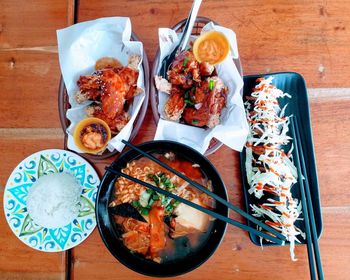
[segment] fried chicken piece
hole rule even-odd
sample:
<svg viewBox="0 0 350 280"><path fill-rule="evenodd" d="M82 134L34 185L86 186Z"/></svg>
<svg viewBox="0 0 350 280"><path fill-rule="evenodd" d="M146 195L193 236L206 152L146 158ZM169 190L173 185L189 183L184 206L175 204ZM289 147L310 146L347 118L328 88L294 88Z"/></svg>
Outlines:
<svg viewBox="0 0 350 280"><path fill-rule="evenodd" d="M170 96L165 105L164 110L167 119L174 121L179 121L184 110L186 103L185 105L185 100L183 94L183 92L179 89L175 87L171 88L171 92Z"/></svg>
<svg viewBox="0 0 350 280"><path fill-rule="evenodd" d="M176 57L172 64L171 68L168 72L168 79L172 85L179 86L185 89L191 88L194 82L200 82L201 80L199 69L199 63L195 59L194 54L190 51L185 51Z"/></svg>
<svg viewBox="0 0 350 280"><path fill-rule="evenodd" d="M199 65L199 69L201 76L208 76L212 75L215 69L215 66L207 62L201 62Z"/></svg>
<svg viewBox="0 0 350 280"><path fill-rule="evenodd" d="M96 61L95 65L95 69L97 70L101 70L106 68L110 68L114 69L115 68L120 68L124 66L116 59L111 57L103 57Z"/></svg>
<svg viewBox="0 0 350 280"><path fill-rule="evenodd" d="M115 118L117 115L122 113L124 105L127 86L124 80L121 76L111 69L105 69L99 71L98 75L102 84L101 88L103 92L102 97L101 95L102 109L106 116L111 119Z"/></svg>
<svg viewBox="0 0 350 280"><path fill-rule="evenodd" d="M205 126L208 122L209 118L208 109L206 106L203 106L199 109L191 108L187 108L185 109L182 117L186 123L194 126L201 127Z"/></svg>
<svg viewBox="0 0 350 280"><path fill-rule="evenodd" d="M170 94L172 86L171 85L166 79L156 75L154 79L155 81L156 89L157 87L158 91L164 92Z"/></svg>
<svg viewBox="0 0 350 280"><path fill-rule="evenodd" d="M217 77L211 77L201 84L203 85L196 89L195 96L196 103L201 103L201 107L197 109L195 108L186 108L184 111L183 118L186 123L196 126L200 127L207 126L210 128L212 128L219 124L222 110L226 104L227 93L227 89L224 85L223 81ZM214 87L210 91L210 83ZM201 101L202 102L197 102L197 99Z"/></svg>
<svg viewBox="0 0 350 280"><path fill-rule="evenodd" d="M101 105L92 105L88 107L87 106L86 112L89 117L95 117L101 119L107 123L110 128L112 133L115 134L119 132L127 124L130 119L130 117L128 113L124 111L120 114L118 115L114 118L109 118L104 112L101 107Z"/></svg>
<svg viewBox="0 0 350 280"><path fill-rule="evenodd" d="M191 99L195 104L199 104L204 102L206 99L209 93L210 93L209 84L207 80L206 80L202 82L200 86L196 87L195 90L191 90L190 95Z"/></svg>
<svg viewBox="0 0 350 280"><path fill-rule="evenodd" d="M126 92L125 99L128 100L132 98L137 94L135 93L140 93L136 90L137 88L137 82L139 73L135 69L128 67L122 67L118 72L118 73L124 82L126 90Z"/></svg>
<svg viewBox="0 0 350 280"><path fill-rule="evenodd" d="M210 80L214 81L214 88L210 93L206 102L206 106L208 106L209 110L209 119L207 125L210 129L214 127L220 123L220 116L223 108L225 107L227 98L227 93L228 89L225 86L222 80L218 77L211 77Z"/></svg>
<svg viewBox="0 0 350 280"><path fill-rule="evenodd" d="M110 58L104 58L105 60L98 61L96 64L96 67L100 67L105 66L105 68L97 71L90 75L80 77L77 83L79 87L79 91L76 95L76 101L80 103L87 100L100 101L103 95L111 93L115 95L112 91L125 92L124 97L125 101L126 100L130 99L142 91L137 88L137 81L139 73L138 71L131 67L121 67L115 68L111 66L118 64L113 64L113 61L109 61Z"/></svg>
<svg viewBox="0 0 350 280"><path fill-rule="evenodd" d="M98 76L93 74L94 75L81 76L77 82L78 87L79 85L79 90L76 94L75 98L78 103L81 103L87 100L99 101L101 96L101 84L98 82L99 78Z"/></svg>

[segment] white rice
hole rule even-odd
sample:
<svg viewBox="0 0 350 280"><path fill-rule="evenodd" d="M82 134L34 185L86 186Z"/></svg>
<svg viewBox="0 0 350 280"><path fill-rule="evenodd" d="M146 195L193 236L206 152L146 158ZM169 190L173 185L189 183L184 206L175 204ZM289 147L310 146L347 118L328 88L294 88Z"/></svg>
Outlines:
<svg viewBox="0 0 350 280"><path fill-rule="evenodd" d="M74 176L64 173L53 173L40 177L29 190L27 198L27 209L30 216L36 224L48 228L56 228L65 226L74 220L79 215L80 201L80 197L82 189Z"/></svg>

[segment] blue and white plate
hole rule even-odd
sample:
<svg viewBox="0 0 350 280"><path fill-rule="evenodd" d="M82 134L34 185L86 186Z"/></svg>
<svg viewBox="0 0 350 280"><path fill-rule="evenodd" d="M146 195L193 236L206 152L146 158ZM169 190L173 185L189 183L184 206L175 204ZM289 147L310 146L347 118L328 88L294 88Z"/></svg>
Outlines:
<svg viewBox="0 0 350 280"><path fill-rule="evenodd" d="M48 252L57 252L69 249L79 244L89 236L96 226L95 205L96 195L100 180L94 168L85 160L81 157L71 152L57 149L50 149L41 151L33 154L22 161L14 170L10 176L6 185L4 193L4 206L5 216L11 229L18 238L27 245L38 250ZM62 172L71 174L76 177L82 187L81 204L78 217L74 219L71 223L59 228L46 228L36 224L29 215L26 206L26 200L29 190L39 177L51 173L62 173Z"/></svg>

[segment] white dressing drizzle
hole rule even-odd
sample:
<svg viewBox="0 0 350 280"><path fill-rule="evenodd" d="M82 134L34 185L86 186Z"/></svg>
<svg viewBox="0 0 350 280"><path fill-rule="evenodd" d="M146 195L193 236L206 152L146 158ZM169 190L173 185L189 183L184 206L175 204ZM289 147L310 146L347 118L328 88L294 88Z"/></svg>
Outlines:
<svg viewBox="0 0 350 280"><path fill-rule="evenodd" d="M250 195L254 195L259 200L258 204L250 206L254 213L253 215L260 218L267 224L279 231L285 236L290 243L290 254L292 260L296 260L294 252L295 242L299 242L298 235L304 236L303 232L295 226L295 222L298 218L301 212L301 204L297 199L292 197L291 189L297 180L297 172L292 160L292 156L293 144L287 154L281 147L288 145L291 139L287 134L288 133L289 117L285 116L285 112L287 105L281 109L279 105L278 98L291 97L271 84L273 76L266 79L262 78L257 80L260 84L257 84L248 101L245 102L247 117L250 129L246 146L246 168L247 180L250 187L248 191ZM270 197L267 198L268 193Z"/></svg>

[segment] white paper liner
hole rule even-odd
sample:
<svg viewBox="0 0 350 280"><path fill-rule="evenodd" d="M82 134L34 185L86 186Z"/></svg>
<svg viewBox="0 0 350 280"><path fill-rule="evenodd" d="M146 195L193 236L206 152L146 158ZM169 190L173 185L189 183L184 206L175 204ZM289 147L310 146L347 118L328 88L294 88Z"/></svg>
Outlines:
<svg viewBox="0 0 350 280"><path fill-rule="evenodd" d="M142 65L143 49L142 43L137 41L130 41L131 33L131 23L129 18L125 17L110 17L108 18L101 18L96 20L79 23L64 29L57 30L58 48L59 60L62 74L67 90L71 107L66 114L71 123L67 130L68 138L67 145L68 149L78 152L83 152L74 144L73 134L76 124L83 119L87 117L85 108L93 102L89 101L79 104L75 100L75 95L78 90L77 81L81 75L90 75L95 71L94 67L97 60L103 57L112 57L118 59L123 65L127 65L129 56L133 54L139 55L141 60L138 66L139 74L137 82L137 86L144 91L135 97L129 110L131 118L125 127L115 136L108 142L108 148L111 152L115 149L121 152L125 145L121 143L122 139L128 140L131 134L134 122L143 102L145 97L144 76Z"/></svg>
<svg viewBox="0 0 350 280"><path fill-rule="evenodd" d="M216 66L218 74L228 88L228 95L226 108L224 108L220 117L220 124L213 128L209 129L205 129L166 120L164 114L164 107L169 96L167 93L159 92L159 99L158 110L160 117L155 136L155 140L173 140L190 146L203 154L207 149L212 138L214 137L229 147L237 151L241 151L246 141L248 133L248 127L243 102L240 91L243 86L243 81L234 63L232 58L239 58L236 36L232 30L209 23L203 27L202 33L213 29L224 33L230 43L231 49L231 53L223 62ZM160 58L160 62L173 50L180 38L173 29L161 28L159 30ZM190 39L195 39L195 36Z"/></svg>

